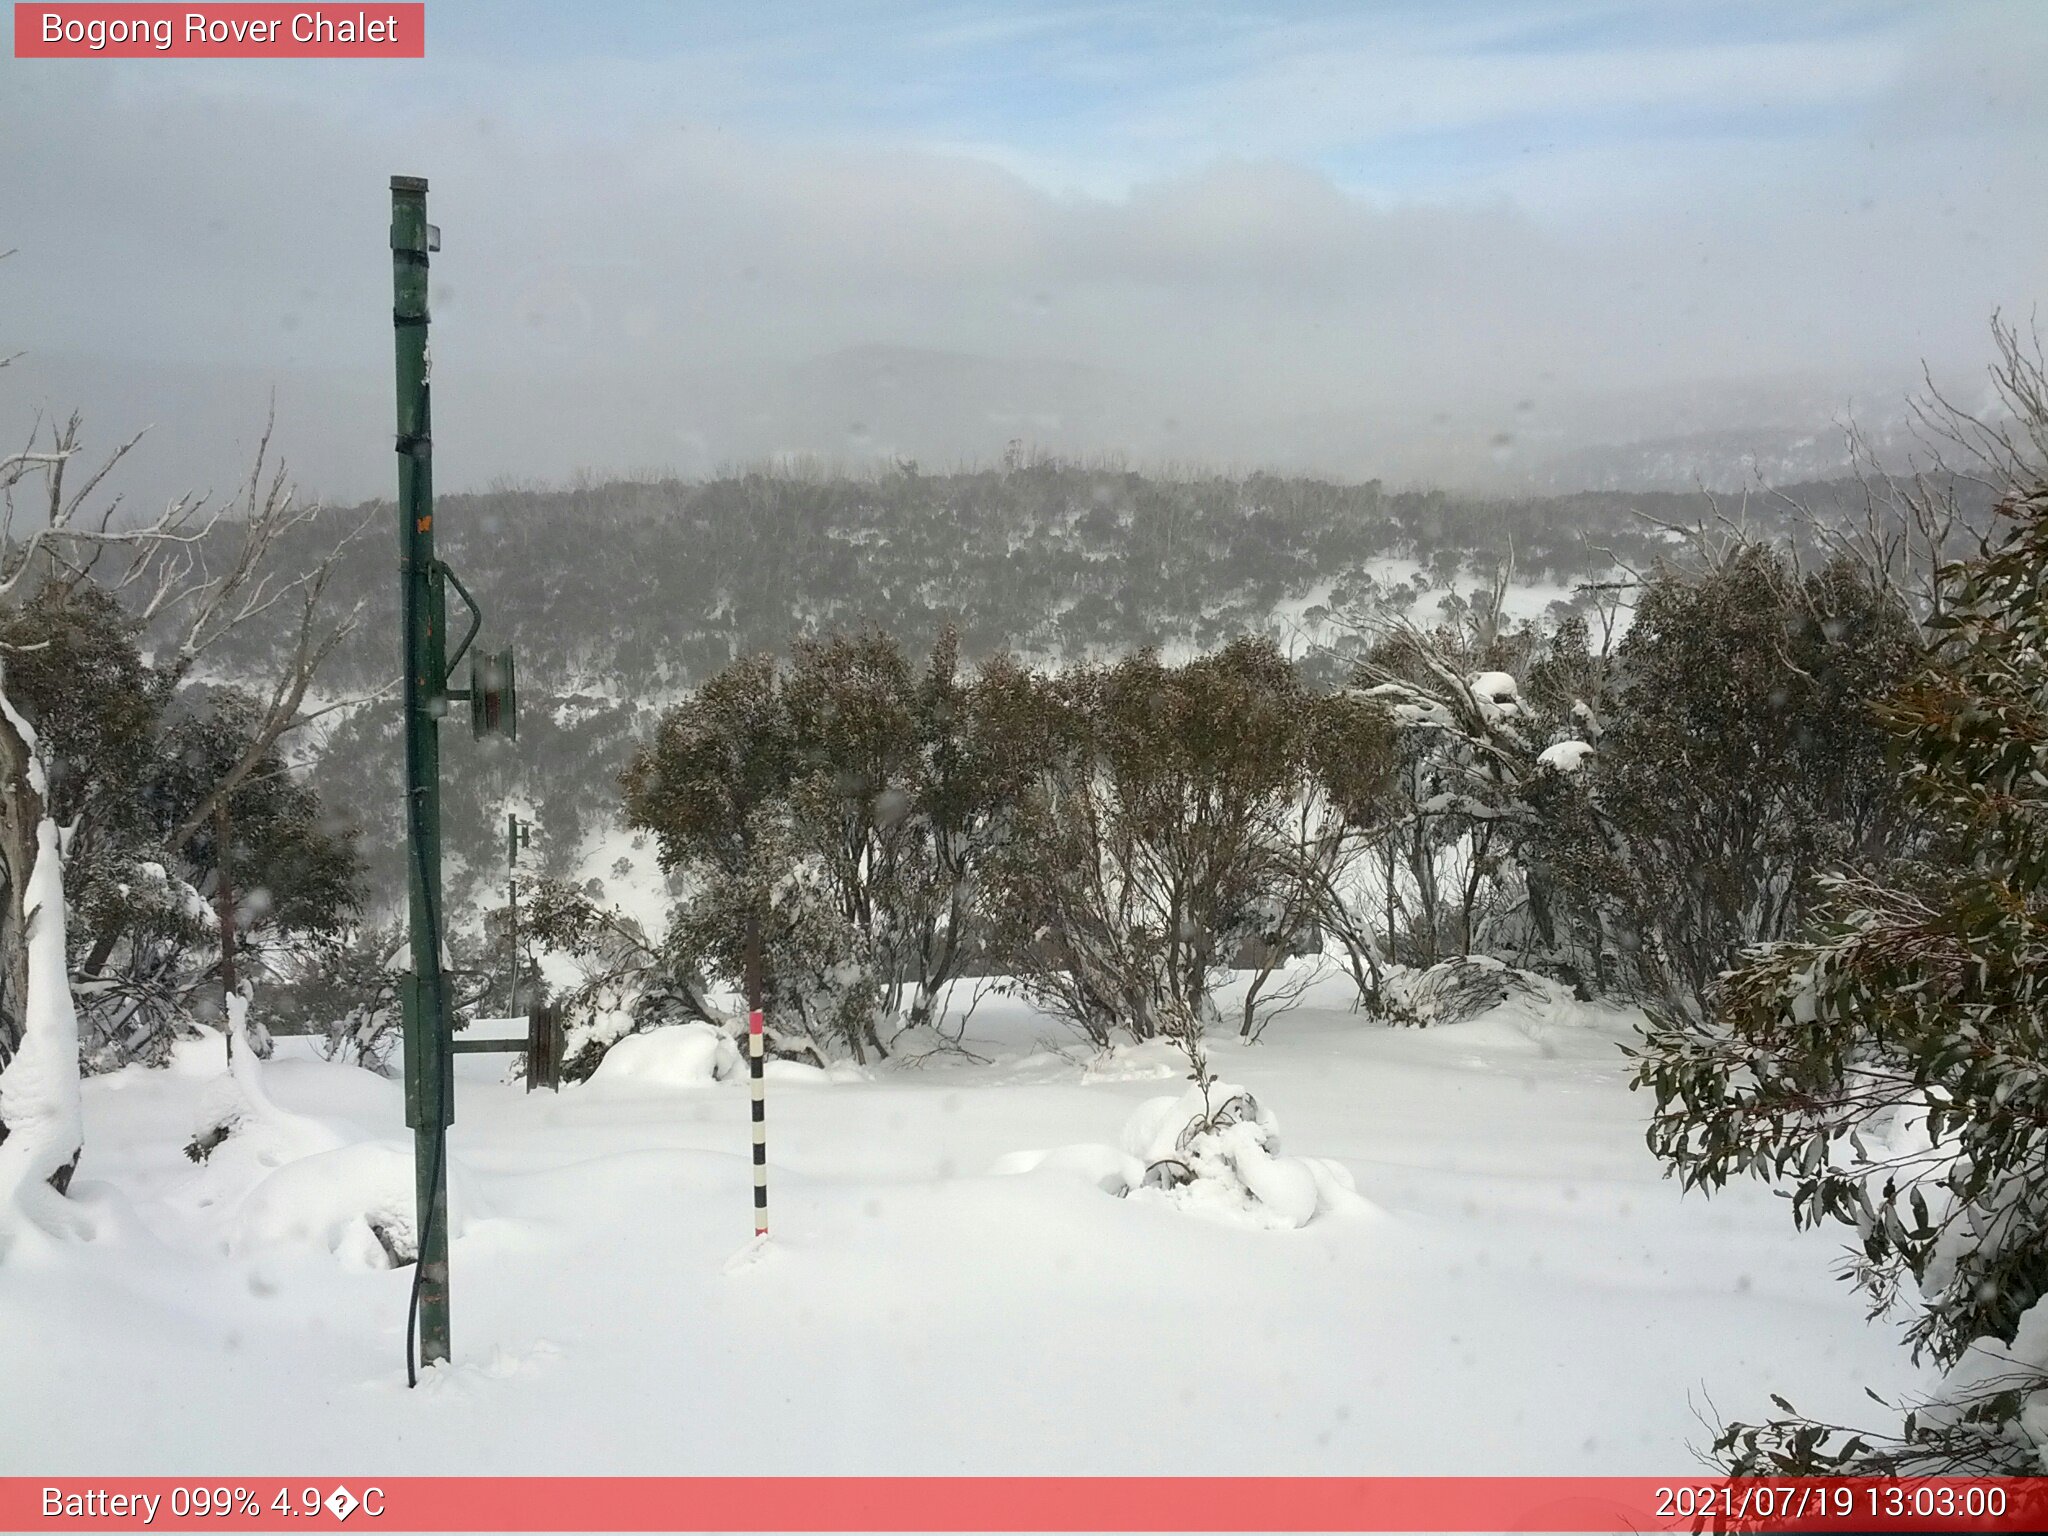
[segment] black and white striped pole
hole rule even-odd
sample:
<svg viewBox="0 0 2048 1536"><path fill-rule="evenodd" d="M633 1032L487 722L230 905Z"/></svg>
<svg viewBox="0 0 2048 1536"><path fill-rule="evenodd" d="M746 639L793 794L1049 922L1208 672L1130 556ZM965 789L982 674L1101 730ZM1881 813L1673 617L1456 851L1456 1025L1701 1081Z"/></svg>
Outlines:
<svg viewBox="0 0 2048 1536"><path fill-rule="evenodd" d="M754 1218L755 1241L765 1240L768 1232L768 1203L764 1079L765 1040L761 974L761 941L758 917L749 916L746 939L745 976L749 1013L748 1026L751 1100Z"/></svg>

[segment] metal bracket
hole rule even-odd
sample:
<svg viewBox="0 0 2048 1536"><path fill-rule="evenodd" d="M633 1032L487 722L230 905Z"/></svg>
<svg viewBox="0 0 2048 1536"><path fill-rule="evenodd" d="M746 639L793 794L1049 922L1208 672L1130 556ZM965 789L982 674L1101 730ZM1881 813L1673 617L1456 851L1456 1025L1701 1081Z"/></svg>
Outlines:
<svg viewBox="0 0 2048 1536"><path fill-rule="evenodd" d="M452 653L448 655L444 663L444 672L452 675L481 629L483 615L480 607L454 572L445 562L437 562L437 572L456 592L470 612L471 623Z"/></svg>

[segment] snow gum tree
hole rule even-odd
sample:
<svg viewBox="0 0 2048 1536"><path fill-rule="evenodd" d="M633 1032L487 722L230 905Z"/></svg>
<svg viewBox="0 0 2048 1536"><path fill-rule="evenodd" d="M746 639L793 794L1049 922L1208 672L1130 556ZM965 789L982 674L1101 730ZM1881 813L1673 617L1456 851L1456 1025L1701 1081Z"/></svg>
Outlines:
<svg viewBox="0 0 2048 1536"><path fill-rule="evenodd" d="M90 1047L113 1063L177 1034L181 1021L197 1018L218 1024L225 921L240 975L292 976L312 950L335 938L356 912L361 894L356 830L338 825L325 813L318 793L275 746L256 755L224 793L215 789L244 762L263 713L261 702L238 688L193 686L177 693L163 712L142 777L129 783L101 776L96 793L134 805L140 825L121 828L125 841L101 834L88 862L75 847L68 876L78 921L74 983L90 1021ZM195 821L192 808L209 800L213 813Z"/></svg>
<svg viewBox="0 0 2048 1536"><path fill-rule="evenodd" d="M1255 1039L1273 1014L1276 995L1268 990L1298 940L1317 934L1340 951L1362 1002L1377 1007L1384 946L1367 913L1355 899L1358 877L1376 838L1399 810L1395 790L1399 761L1396 732L1390 713L1377 702L1344 694L1317 694L1308 701L1301 775L1294 804L1285 819L1275 872L1279 877L1270 899L1271 927L1252 950L1255 961L1242 1005L1241 1036ZM1282 986L1282 996L1292 996L1298 982Z"/></svg>
<svg viewBox="0 0 2048 1536"><path fill-rule="evenodd" d="M665 712L652 739L638 747L622 776L627 826L654 834L662 867L685 887L670 920L672 934L684 929L703 951L702 969L736 986L741 980L746 919L764 911L777 853L776 829L795 775L795 752L778 668L772 656L737 659L706 682L691 698ZM614 973L665 977L677 985L654 987L655 996L675 992L689 1011L719 1019L697 981L697 962L646 936L640 925L603 909L558 882L539 882L532 892L535 936L582 958L594 983L577 1002L586 1008ZM808 1031L774 1007L776 1029L802 1039ZM595 1068L595 1059L564 1063L574 1076ZM770 968L763 979L771 994L780 991L781 978Z"/></svg>
<svg viewBox="0 0 2048 1536"><path fill-rule="evenodd" d="M896 888L904 925L901 974L915 983L907 1017L913 1028L934 1026L946 986L987 949L990 864L1013 830L1016 813L1048 750L1048 722L1040 680L1006 656L993 657L967 676L959 665L957 636L950 628L943 632L925 672L917 681L911 704L917 746L907 798L914 831Z"/></svg>
<svg viewBox="0 0 2048 1536"><path fill-rule="evenodd" d="M88 1063L112 1065L154 1053L198 1020L219 1021L221 882L227 880L233 941L246 969L289 970L307 942L334 931L356 904L358 871L352 831L329 824L314 788L287 764L275 743L244 762L265 713L260 701L239 689L180 683L178 674L145 662L139 623L111 593L87 582L44 584L26 604L0 615L9 697L35 729L48 771L44 808L64 830L69 965ZM214 811L196 820L190 812L204 802Z"/></svg>
<svg viewBox="0 0 2048 1536"><path fill-rule="evenodd" d="M1140 1040L1215 1022L1213 987L1246 944L1285 945L1310 923L1334 853L1316 840L1340 835L1345 817L1371 798L1363 767L1344 758L1352 744L1369 753L1377 711L1363 724L1356 704L1312 696L1270 640L1243 639L1175 668L1146 651L1111 666L1075 669L1047 682L1046 757L999 862L995 908L1018 987L1102 1045L1121 1033Z"/></svg>
<svg viewBox="0 0 2048 1536"><path fill-rule="evenodd" d="M764 957L764 1001L777 1048L824 1058L844 1052L862 1060L886 1053L892 1019L914 1029L931 1025L945 990L982 944L983 872L1034 769L1037 682L1000 657L963 676L953 634L942 633L926 666L914 667L894 639L873 631L799 642L786 666L765 657L735 662L668 714L624 774L628 825L657 835L663 867L683 885L665 948L734 988L742 978L749 919L758 924Z"/></svg>
<svg viewBox="0 0 2048 1536"><path fill-rule="evenodd" d="M312 713L303 708L315 673L354 625L354 614L329 618L322 600L349 531L297 570L279 570L273 559L280 536L316 521L317 510L296 507L282 469L266 474L267 432L239 505L211 511L192 498L177 499L154 516L127 517L117 497L100 497L102 483L139 440L132 438L85 471L80 418L47 429L39 421L22 450L0 454L0 1203L52 1227L46 1193L62 1195L79 1158L80 1018L72 971L84 933L67 908L83 886L109 877L117 848L127 850L134 882L182 880L176 865L214 814ZM249 622L271 613L296 616L288 638L267 657L269 686L224 770L195 785L152 860L134 859L135 835L149 814L132 802L161 758L157 729L164 707L211 648ZM75 859L81 879L68 882L65 864Z"/></svg>
<svg viewBox="0 0 2048 1536"><path fill-rule="evenodd" d="M1862 1433L1797 1417L1727 1427L1716 1448L1736 1471L2042 1473L2048 1464L2048 1054L2048 602L2048 489L2039 482L2003 508L2010 519L1995 549L1948 571L1931 660L1881 702L1880 719L1896 744L1910 802L1931 830L1912 856L1878 868L1858 867L1852 834L1835 849L1846 861L1822 888L1803 936L1758 950L1719 990L1711 1019L1669 1018L1650 1031L1640 1052L1638 1082L1657 1096L1650 1145L1688 1186L1711 1189L1746 1174L1784 1185L1801 1225L1842 1224L1855 1234L1851 1275L1879 1311L1910 1298L1907 1340L1946 1372L1939 1391L1884 1431ZM1856 832L1862 754L1828 760L1852 781L1835 789L1846 835ZM1742 902L1787 899L1758 879L1719 912L1729 943L1756 925L1739 921Z"/></svg>
<svg viewBox="0 0 2048 1536"><path fill-rule="evenodd" d="M1697 1020L1704 1016L1719 978L1751 946L1792 936L1811 913L1815 872L1836 865L1872 869L1912 845L1915 815L1888 760L1892 745L1871 707L1909 678L1922 653L1916 626L1897 599L1844 558L1805 573L1782 551L1735 536L1691 568L1661 570L1641 587L1632 628L1591 678L1578 631L1560 632L1532 668L1529 693L1589 748L1578 771L1529 782L1514 856L1531 896L1531 918L1551 966L1588 988L1633 994L1657 1012Z"/></svg>
<svg viewBox="0 0 2048 1536"><path fill-rule="evenodd" d="M1871 869L1912 845L1915 817L1888 762L1890 743L1870 707L1910 675L1922 651L1917 626L1892 586L1848 556L1802 571L1792 554L1736 534L1700 543L1698 561L1662 567L1639 585L1632 627L1595 653L1585 621L1569 617L1551 631L1499 623L1497 602L1482 601L1435 629L1386 624L1354 670L1354 690L1388 708L1398 729L1396 784L1370 838L1356 900L1372 905L1391 958L1418 966L1475 955L1547 971L1588 992L1624 992L1663 1012L1699 1019L1719 978L1749 946L1792 935L1810 912L1814 871L1834 865Z"/></svg>

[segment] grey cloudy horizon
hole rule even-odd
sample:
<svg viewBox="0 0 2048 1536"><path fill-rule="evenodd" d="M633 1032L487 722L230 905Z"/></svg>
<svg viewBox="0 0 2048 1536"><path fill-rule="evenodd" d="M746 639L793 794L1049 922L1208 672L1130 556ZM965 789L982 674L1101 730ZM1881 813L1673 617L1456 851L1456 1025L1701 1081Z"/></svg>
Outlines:
<svg viewBox="0 0 2048 1536"><path fill-rule="evenodd" d="M82 409L103 441L155 424L132 481L140 493L233 481L275 395L279 443L308 488L342 500L384 493L390 475L387 176L426 174L444 241L434 280L438 481L448 490L587 472L703 472L780 453L846 460L993 461L1012 437L1060 452L1479 484L1590 445L1699 434L1807 430L1847 411L1883 419L1928 369L1966 392L1981 378L1993 309L2026 318L2048 279L2048 210L2036 194L2048 156L2048 12L2030 4L1358 7L856 5L743 13L706 6L464 6L433 0L424 63L0 62L1 303L0 429L17 436L35 413Z"/></svg>

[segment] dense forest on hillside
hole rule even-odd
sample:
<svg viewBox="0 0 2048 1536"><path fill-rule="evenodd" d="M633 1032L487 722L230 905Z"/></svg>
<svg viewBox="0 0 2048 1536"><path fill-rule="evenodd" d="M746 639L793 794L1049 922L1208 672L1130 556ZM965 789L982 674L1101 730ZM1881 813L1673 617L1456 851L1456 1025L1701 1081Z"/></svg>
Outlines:
<svg viewBox="0 0 2048 1536"><path fill-rule="evenodd" d="M1650 568L1673 547L1674 529L1727 519L1766 539L1803 540L1806 516L1837 525L1860 518L1869 488L1853 479L1783 487L1739 497L1605 492L1515 500L1278 476L1149 475L1125 469L1015 460L1005 467L929 475L911 464L869 479L763 470L702 482L605 482L558 489L511 487L438 499L440 549L487 611L482 644L517 650L523 699L518 744L454 745L446 812L450 857L495 879L508 804L537 819L545 860L559 869L597 819L615 815L618 771L663 706L739 656L785 652L795 638L873 626L920 649L951 624L967 661L999 653L1056 665L1156 648L1171 656L1210 651L1241 635L1268 635L1307 672L1333 682L1344 673L1347 635L1329 616L1391 610L1428 623L1504 573L1525 595L1521 616L1589 600L1584 587ZM333 509L295 533L311 550L354 523L362 530L335 575L333 603L363 605L364 619L323 675L330 695L364 694L387 683L397 644L389 503ZM372 892L398 889L395 710L377 703L338 715L316 744L322 792L336 817L365 828ZM228 674L254 669L283 634L254 624L235 634L216 662Z"/></svg>

